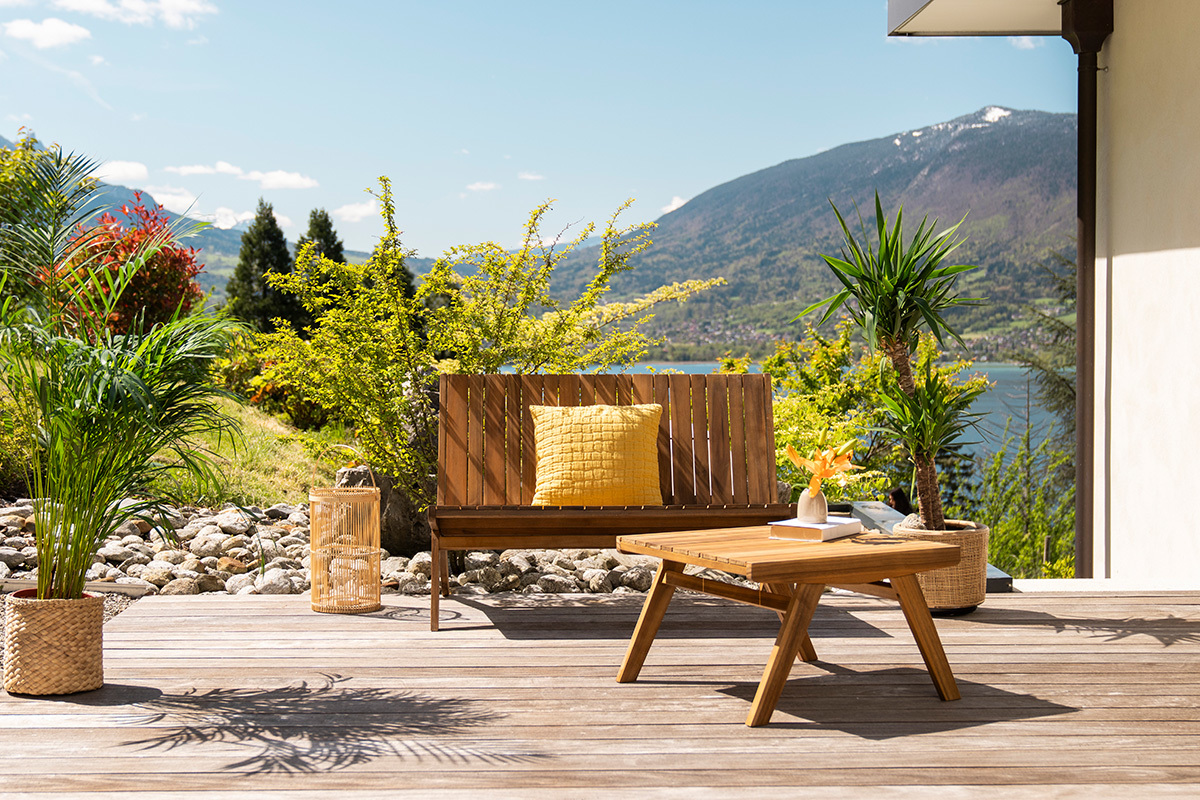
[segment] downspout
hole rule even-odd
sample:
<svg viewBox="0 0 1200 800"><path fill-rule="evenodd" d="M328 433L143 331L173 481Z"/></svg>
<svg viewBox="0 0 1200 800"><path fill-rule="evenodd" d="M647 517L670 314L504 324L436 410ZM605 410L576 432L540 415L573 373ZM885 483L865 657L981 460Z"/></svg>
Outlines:
<svg viewBox="0 0 1200 800"><path fill-rule="evenodd" d="M1113 27L1113 0L1058 0L1062 10L1062 35L1072 46L1079 58L1078 77L1078 142L1076 340L1076 423L1075 578L1093 578L1094 495L1095 457L1094 437L1095 361L1095 307L1097 140L1097 57Z"/></svg>

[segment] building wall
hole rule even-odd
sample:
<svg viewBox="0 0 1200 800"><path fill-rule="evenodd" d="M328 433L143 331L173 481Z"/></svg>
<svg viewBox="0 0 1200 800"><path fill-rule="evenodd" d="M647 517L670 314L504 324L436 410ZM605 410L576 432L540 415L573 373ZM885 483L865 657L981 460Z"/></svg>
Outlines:
<svg viewBox="0 0 1200 800"><path fill-rule="evenodd" d="M1097 282L1096 504L1094 576L1134 581L1144 586L1200 588L1200 529L1186 513L1200 489L1200 49L1194 42L1200 31L1200 3L1195 0L1114 0L1114 29L1100 58L1099 96Z"/></svg>

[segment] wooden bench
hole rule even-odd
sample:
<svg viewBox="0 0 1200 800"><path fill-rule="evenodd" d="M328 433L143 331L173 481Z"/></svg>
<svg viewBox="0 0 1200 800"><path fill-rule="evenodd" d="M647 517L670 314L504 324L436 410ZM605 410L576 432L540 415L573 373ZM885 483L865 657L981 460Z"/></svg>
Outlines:
<svg viewBox="0 0 1200 800"><path fill-rule="evenodd" d="M440 380L437 504L428 511L432 544L431 631L439 628L439 594L450 595L448 550L523 548L615 548L618 535L756 525L792 516L792 505L778 502L770 377L765 375L443 375ZM630 507L531 507L535 486L534 429L528 405L626 405L658 402L663 408L658 439L659 473L663 505Z"/></svg>

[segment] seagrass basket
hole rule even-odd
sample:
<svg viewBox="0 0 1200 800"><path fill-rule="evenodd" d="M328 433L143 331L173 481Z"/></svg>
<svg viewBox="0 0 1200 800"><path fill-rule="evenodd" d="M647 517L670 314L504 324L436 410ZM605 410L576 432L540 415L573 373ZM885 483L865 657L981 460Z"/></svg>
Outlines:
<svg viewBox="0 0 1200 800"><path fill-rule="evenodd" d="M930 609L948 611L970 611L984 602L986 595L987 560L989 528L974 522L961 520L946 520L947 531L929 531L918 528L911 528L899 523L893 528L893 534L903 537L959 545L962 559L954 566L918 573L917 577Z"/></svg>
<svg viewBox="0 0 1200 800"><path fill-rule="evenodd" d="M79 599L36 599L36 589L27 589L9 595L5 603L5 619L3 686L8 693L35 695L59 695L99 689L103 684L103 621L104 601L102 597L87 595Z"/></svg>
<svg viewBox="0 0 1200 800"><path fill-rule="evenodd" d="M310 490L310 545L311 606L314 611L326 613L365 613L381 608L380 490L374 487L340 487Z"/></svg>

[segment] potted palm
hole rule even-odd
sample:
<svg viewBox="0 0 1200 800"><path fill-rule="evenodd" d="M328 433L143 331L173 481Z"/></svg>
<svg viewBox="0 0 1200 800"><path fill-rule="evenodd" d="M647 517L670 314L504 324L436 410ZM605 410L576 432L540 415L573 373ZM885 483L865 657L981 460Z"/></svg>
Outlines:
<svg viewBox="0 0 1200 800"><path fill-rule="evenodd" d="M978 304L979 298L961 298L956 289L958 276L976 267L949 263L948 258L965 240L956 236L962 221L943 231L935 233L937 222L924 218L911 238L904 237L902 207L889 226L877 192L875 196L876 245L872 243L860 212L860 237L856 237L836 206L831 203L845 241L840 257L821 255L843 286L839 292L806 308L796 320L824 306L823 323L843 307L861 329L869 346L885 353L895 385L885 388L883 396L885 422L881 429L893 433L903 445L914 467L918 512L893 530L904 535L950 541L963 547L963 561L956 567L920 575L930 608L969 611L983 602L986 583L987 528L970 521L944 519L935 463L938 452L956 443L974 420L968 408L982 388L954 388L929 368L918 382L912 369L919 335L927 329L943 346L946 335L962 344L961 336L945 321L944 312L956 306Z"/></svg>
<svg viewBox="0 0 1200 800"><path fill-rule="evenodd" d="M0 228L4 272L0 277L0 360L3 366L3 386L14 402L30 455L27 476L36 524L37 588L14 594L5 605L4 689L22 694L63 694L102 686L102 599L84 595L85 576L95 553L119 525L132 518L154 520L170 497L155 496L150 487L165 473L182 469L202 483L213 476L209 456L189 444L196 434L215 429L234 433L234 422L212 402L222 392L209 381L209 362L222 353L240 326L207 312L186 316L177 311L167 322L149 327L135 323L127 334L115 335L107 326L132 275L168 240L154 241L115 267L93 251L86 223L93 217L95 187L88 177L96 164L55 150L40 160L21 180L23 214Z"/></svg>

